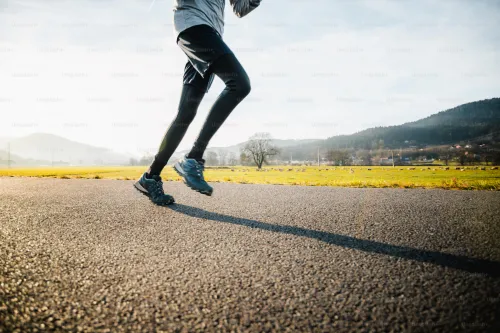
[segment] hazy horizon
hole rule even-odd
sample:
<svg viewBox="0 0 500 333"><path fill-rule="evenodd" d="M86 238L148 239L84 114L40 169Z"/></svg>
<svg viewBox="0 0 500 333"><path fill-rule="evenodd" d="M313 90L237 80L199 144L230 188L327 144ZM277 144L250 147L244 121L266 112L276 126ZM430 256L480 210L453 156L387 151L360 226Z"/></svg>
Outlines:
<svg viewBox="0 0 500 333"><path fill-rule="evenodd" d="M500 88L500 69L495 63L500 57L500 23L496 19L500 13L500 4L487 0L472 2L457 0L435 3L429 0L421 1L362 0L348 1L319 0L314 3L263 0L261 7L247 17L239 19L226 7L226 26L224 38L246 68L252 82L252 93L233 113L211 142L212 147L230 146L244 141L255 132L270 132L276 139L324 139L335 135L350 134L370 127L395 125L417 120L464 103L496 97ZM51 133L75 141L124 153L154 152L175 114L181 87L185 56L175 44L172 29L172 1L157 0L149 12L151 1L127 0L121 2L84 0L78 3L62 0L41 4L36 1L13 0L0 4L0 85L10 88L0 92L0 105L3 120L0 124L0 137L19 137L34 133ZM196 137L211 105L224 86L217 78L178 150L188 149Z"/></svg>
<svg viewBox="0 0 500 333"><path fill-rule="evenodd" d="M14 140L32 136L37 135L52 135L75 142L81 144L85 144L93 146L95 148L101 148L108 149L121 154L130 155L130 157L140 158L148 154L141 154L126 152L122 152L109 147L92 145L85 142L75 140L62 136L58 134L45 132L33 132L25 135L17 136L0 136L0 151L6 151L8 147L8 142ZM291 141L293 140L297 141L302 140L302 141L313 140L323 140L320 138L316 138L296 139L278 138L272 137L273 140L287 141ZM210 145L207 149L225 148L238 145L243 143L244 141L241 142L229 143L223 146L218 146ZM186 147L185 149L176 149L175 153L182 151L189 150L190 147ZM11 149L11 153L15 154L16 152Z"/></svg>

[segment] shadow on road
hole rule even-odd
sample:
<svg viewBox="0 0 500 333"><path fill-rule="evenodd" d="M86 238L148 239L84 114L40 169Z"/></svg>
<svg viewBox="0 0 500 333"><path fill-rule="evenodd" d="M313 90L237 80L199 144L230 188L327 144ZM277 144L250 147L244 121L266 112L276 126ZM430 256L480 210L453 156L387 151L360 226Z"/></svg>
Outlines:
<svg viewBox="0 0 500 333"><path fill-rule="evenodd" d="M322 241L329 244L362 251L367 252L380 254L434 264L474 273L480 273L495 277L500 277L500 262L481 259L477 259L434 251L422 250L410 247L393 245L375 241L359 239L353 237L298 227L277 225L249 219L239 218L207 211L199 208L180 204L176 204L169 207L173 210L194 217L207 219L220 222L228 223L275 232L294 235L302 237L306 237Z"/></svg>

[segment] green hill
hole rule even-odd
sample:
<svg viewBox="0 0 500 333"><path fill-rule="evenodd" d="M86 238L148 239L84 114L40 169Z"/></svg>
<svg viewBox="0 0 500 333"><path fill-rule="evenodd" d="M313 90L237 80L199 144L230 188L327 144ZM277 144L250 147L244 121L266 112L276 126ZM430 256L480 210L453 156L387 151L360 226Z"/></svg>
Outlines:
<svg viewBox="0 0 500 333"><path fill-rule="evenodd" d="M438 113L417 121L395 126L371 128L351 135L336 136L326 139L323 143L323 148L347 148L370 149L383 145L384 147L397 148L413 145L419 146L451 144L466 141L471 141L479 137L497 137L500 130L500 98L494 98L465 104Z"/></svg>

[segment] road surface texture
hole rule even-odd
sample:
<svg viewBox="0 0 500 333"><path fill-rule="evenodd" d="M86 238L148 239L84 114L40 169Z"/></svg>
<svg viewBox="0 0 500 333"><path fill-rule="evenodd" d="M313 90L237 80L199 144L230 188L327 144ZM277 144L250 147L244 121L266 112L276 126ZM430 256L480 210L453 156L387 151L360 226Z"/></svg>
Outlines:
<svg viewBox="0 0 500 333"><path fill-rule="evenodd" d="M132 188L133 181L0 178L0 331L148 332L195 331L439 332L500 332L500 192L386 189L365 189L260 185L214 184L214 195L209 197L196 193L179 182L166 182L165 187L178 201L173 207L158 207Z"/></svg>

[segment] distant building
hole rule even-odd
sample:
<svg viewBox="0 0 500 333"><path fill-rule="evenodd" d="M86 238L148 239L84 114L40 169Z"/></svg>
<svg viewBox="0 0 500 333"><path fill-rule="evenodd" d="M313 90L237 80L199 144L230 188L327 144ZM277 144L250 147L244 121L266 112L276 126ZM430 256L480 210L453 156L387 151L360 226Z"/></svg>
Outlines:
<svg viewBox="0 0 500 333"><path fill-rule="evenodd" d="M393 159L391 158L380 158L379 163L381 165L393 165Z"/></svg>
<svg viewBox="0 0 500 333"><path fill-rule="evenodd" d="M411 160L408 158L394 158L394 165L404 165L411 164ZM388 165L392 166L393 164L393 159L391 158L380 158L379 161L379 165Z"/></svg>
<svg viewBox="0 0 500 333"><path fill-rule="evenodd" d="M410 158L406 157L405 157L401 159L400 158L400 162L402 165L411 164L411 162Z"/></svg>

